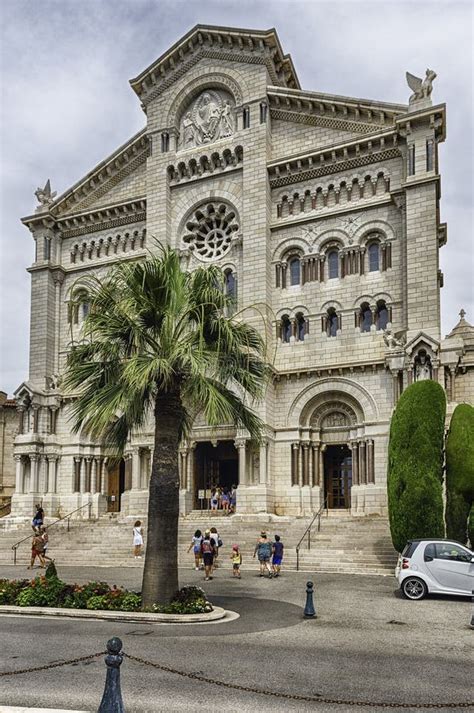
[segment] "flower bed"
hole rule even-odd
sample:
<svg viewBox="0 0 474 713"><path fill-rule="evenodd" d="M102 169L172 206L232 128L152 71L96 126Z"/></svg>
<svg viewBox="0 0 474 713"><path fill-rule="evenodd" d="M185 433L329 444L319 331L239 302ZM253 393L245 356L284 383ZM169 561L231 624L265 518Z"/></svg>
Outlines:
<svg viewBox="0 0 474 713"><path fill-rule="evenodd" d="M50 564L45 573L32 580L0 580L0 605L14 605L22 607L42 607L99 610L135 612L142 611L141 594L115 586L110 587L106 582L90 582L84 585L68 584L59 579L54 564ZM168 605L156 605L145 611L168 614L195 614L212 612L213 608L202 589L190 585L179 590Z"/></svg>

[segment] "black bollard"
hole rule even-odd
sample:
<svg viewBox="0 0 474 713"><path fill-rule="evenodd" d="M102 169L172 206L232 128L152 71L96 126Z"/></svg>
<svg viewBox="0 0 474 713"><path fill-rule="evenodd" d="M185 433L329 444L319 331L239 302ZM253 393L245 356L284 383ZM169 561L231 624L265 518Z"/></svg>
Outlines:
<svg viewBox="0 0 474 713"><path fill-rule="evenodd" d="M107 650L108 654L105 658L107 669L105 686L103 696L97 713L125 713L121 692L120 679L120 666L123 660L122 647L122 641L119 637L114 637L107 642Z"/></svg>
<svg viewBox="0 0 474 713"><path fill-rule="evenodd" d="M306 588L306 605L304 611L304 617L307 618L317 618L317 617L313 602L313 582L309 581L308 580Z"/></svg>

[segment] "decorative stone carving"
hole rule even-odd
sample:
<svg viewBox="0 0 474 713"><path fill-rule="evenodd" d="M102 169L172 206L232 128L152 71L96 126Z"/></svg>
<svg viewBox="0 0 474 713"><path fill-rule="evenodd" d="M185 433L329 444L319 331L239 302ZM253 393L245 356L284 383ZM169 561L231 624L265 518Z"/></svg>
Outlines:
<svg viewBox="0 0 474 713"><path fill-rule="evenodd" d="M420 351L415 358L414 363L414 375L415 381L429 380L432 376L432 369L430 357L427 355L425 350L420 350Z"/></svg>
<svg viewBox="0 0 474 713"><path fill-rule="evenodd" d="M390 329L386 329L383 333L383 338L386 345L389 349L398 350L403 348L405 343L405 338L396 338Z"/></svg>
<svg viewBox="0 0 474 713"><path fill-rule="evenodd" d="M50 179L48 179L43 189L39 186L35 192L35 195L38 201L39 205L35 210L42 210L50 205L54 200L58 192L52 192L51 190Z"/></svg>
<svg viewBox="0 0 474 713"><path fill-rule="evenodd" d="M348 417L344 413L338 412L332 412L323 418L321 422L321 428L330 427L343 427L348 425Z"/></svg>
<svg viewBox="0 0 474 713"><path fill-rule="evenodd" d="M233 135L235 128L235 111L231 103L230 95L218 90L207 90L202 92L185 112L180 122L180 136L179 149L186 149L207 144L222 138Z"/></svg>
<svg viewBox="0 0 474 713"><path fill-rule="evenodd" d="M419 101L428 100L430 99L432 91L432 84L437 75L433 70L426 69L426 74L424 80L406 71L406 79L409 86L413 93L409 98L409 104L411 105Z"/></svg>
<svg viewBox="0 0 474 713"><path fill-rule="evenodd" d="M183 241L195 255L198 259L208 262L219 259L226 254L237 237L239 226L235 210L225 203L215 203L211 202L206 205L202 206L195 210L192 218L186 222L186 232L183 237Z"/></svg>

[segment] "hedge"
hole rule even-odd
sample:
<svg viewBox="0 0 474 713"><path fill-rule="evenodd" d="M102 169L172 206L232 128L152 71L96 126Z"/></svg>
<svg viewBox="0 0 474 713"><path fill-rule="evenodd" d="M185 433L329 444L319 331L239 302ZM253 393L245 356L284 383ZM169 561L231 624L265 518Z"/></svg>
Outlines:
<svg viewBox="0 0 474 713"><path fill-rule="evenodd" d="M459 404L454 411L446 444L446 492L447 498L446 511L447 536L467 544L469 538L472 547L474 544L474 408L467 404Z"/></svg>
<svg viewBox="0 0 474 713"><path fill-rule="evenodd" d="M444 537L442 487L443 446L446 403L443 389L437 382L426 380L411 385L402 393L391 420L387 476L389 517L392 540L396 550L401 553L408 539L427 537Z"/></svg>

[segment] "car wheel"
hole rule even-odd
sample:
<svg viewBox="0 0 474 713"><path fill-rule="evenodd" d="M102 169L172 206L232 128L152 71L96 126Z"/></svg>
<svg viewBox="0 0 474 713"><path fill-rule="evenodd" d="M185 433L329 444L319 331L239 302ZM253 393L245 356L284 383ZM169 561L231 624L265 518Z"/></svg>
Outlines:
<svg viewBox="0 0 474 713"><path fill-rule="evenodd" d="M424 598L428 593L428 589L424 581L416 577L407 577L403 582L401 588L403 595L407 598L411 600L420 600Z"/></svg>

